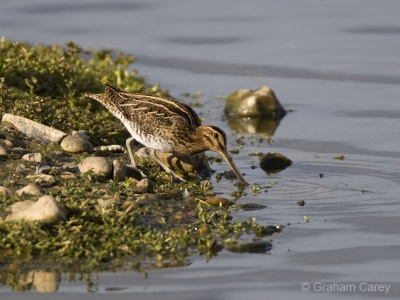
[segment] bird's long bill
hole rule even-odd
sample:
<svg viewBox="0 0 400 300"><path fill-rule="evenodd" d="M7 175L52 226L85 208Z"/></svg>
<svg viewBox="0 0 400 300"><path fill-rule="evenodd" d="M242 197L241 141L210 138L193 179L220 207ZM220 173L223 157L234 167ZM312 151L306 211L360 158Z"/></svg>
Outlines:
<svg viewBox="0 0 400 300"><path fill-rule="evenodd" d="M231 157L229 152L226 149L222 151L220 153L228 164L235 174L237 178L237 180L241 182L241 183L248 184L245 180L240 172L234 163L232 157Z"/></svg>

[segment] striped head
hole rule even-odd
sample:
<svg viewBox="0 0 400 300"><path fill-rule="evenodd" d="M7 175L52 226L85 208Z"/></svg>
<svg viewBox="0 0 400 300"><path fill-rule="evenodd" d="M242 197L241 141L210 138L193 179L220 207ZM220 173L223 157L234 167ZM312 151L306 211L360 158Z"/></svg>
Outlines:
<svg viewBox="0 0 400 300"><path fill-rule="evenodd" d="M230 154L227 148L227 140L225 132L221 129L217 127L213 126L200 126L201 133L204 144L207 150L213 151L221 154L232 170L235 174L238 180L243 183L247 183L246 182L242 175L234 163Z"/></svg>

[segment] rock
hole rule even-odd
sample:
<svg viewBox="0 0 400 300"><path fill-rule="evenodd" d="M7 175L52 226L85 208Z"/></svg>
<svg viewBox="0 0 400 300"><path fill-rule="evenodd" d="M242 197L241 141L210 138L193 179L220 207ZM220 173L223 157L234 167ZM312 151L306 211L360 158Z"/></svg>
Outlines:
<svg viewBox="0 0 400 300"><path fill-rule="evenodd" d="M144 178L137 183L135 187L133 187L133 191L136 193L145 193L149 192L152 186L150 180L146 178Z"/></svg>
<svg viewBox="0 0 400 300"><path fill-rule="evenodd" d="M41 197L36 201L29 200L18 202L14 204L9 207L10 214L5 218L5 221L26 221L31 222L35 221L42 222L48 224L53 224L66 219L64 212L61 209L54 197L49 195L46 195Z"/></svg>
<svg viewBox="0 0 400 300"><path fill-rule="evenodd" d="M218 197L214 196L216 197L211 197L206 200L205 202L213 206L217 207L221 206L226 207L224 206L229 206L233 205L234 202L225 198L221 197Z"/></svg>
<svg viewBox="0 0 400 300"><path fill-rule="evenodd" d="M173 171L179 171L183 173L194 173L198 168L202 162L204 157L204 153L197 154L193 155L174 155L176 154L162 152L157 150L155 153L158 159ZM150 149L146 147L139 149L135 154L142 159L147 159L151 158Z"/></svg>
<svg viewBox="0 0 400 300"><path fill-rule="evenodd" d="M0 145L0 156L7 156L7 154L8 154L6 149Z"/></svg>
<svg viewBox="0 0 400 300"><path fill-rule="evenodd" d="M291 165L292 161L283 155L279 153L271 152L266 153L261 159L260 164L261 169L265 171L265 172L269 174L273 173L277 173L285 169Z"/></svg>
<svg viewBox="0 0 400 300"><path fill-rule="evenodd" d="M60 174L60 178L65 179L69 179L73 180L77 179L77 175L73 173L69 172L64 172Z"/></svg>
<svg viewBox="0 0 400 300"><path fill-rule="evenodd" d="M38 170L38 173L41 174L49 174L49 172L50 172L52 168L48 165L43 165L45 166L41 166Z"/></svg>
<svg viewBox="0 0 400 300"><path fill-rule="evenodd" d="M79 130L77 131L73 131L71 135L74 136L78 136L86 140L89 140L90 139L89 135L88 135L86 130Z"/></svg>
<svg viewBox="0 0 400 300"><path fill-rule="evenodd" d="M283 108L272 89L267 86L263 86L256 90L239 90L234 92L228 96L226 105L224 111L226 115L230 115L234 114L240 117L248 117L252 118L257 117L267 117L281 119L286 113L285 109Z"/></svg>
<svg viewBox="0 0 400 300"><path fill-rule="evenodd" d="M98 199L98 203L100 207L101 208L103 213L111 209L117 202L118 204L118 199L114 198L110 199Z"/></svg>
<svg viewBox="0 0 400 300"><path fill-rule="evenodd" d="M14 147L14 143L11 141L7 139L4 141L5 146L9 148L13 148Z"/></svg>
<svg viewBox="0 0 400 300"><path fill-rule="evenodd" d="M40 189L34 184L31 183L26 186L20 189L15 192L16 195L21 196L24 194L39 196L41 193Z"/></svg>
<svg viewBox="0 0 400 300"><path fill-rule="evenodd" d="M29 175L25 177L29 179L34 179L35 183L38 183L47 186L51 186L55 184L56 182L55 178L53 175L43 174L37 174L33 175Z"/></svg>
<svg viewBox="0 0 400 300"><path fill-rule="evenodd" d="M79 168L78 164L74 163L66 163L62 165L61 169L65 171L73 173L77 173L79 172Z"/></svg>
<svg viewBox="0 0 400 300"><path fill-rule="evenodd" d="M39 153L28 153L23 156L22 159L26 161L33 162L41 164L47 164L47 162L43 154Z"/></svg>
<svg viewBox="0 0 400 300"><path fill-rule="evenodd" d="M11 123L16 129L30 137L36 140L48 143L60 143L61 141L67 134L63 132L53 128L36 122L23 117L18 116L10 114L4 114L1 121Z"/></svg>
<svg viewBox="0 0 400 300"><path fill-rule="evenodd" d="M26 167L24 164L19 164L16 169L15 171L16 173L25 174L29 172L29 169L27 168Z"/></svg>
<svg viewBox="0 0 400 300"><path fill-rule="evenodd" d="M118 161L119 160L114 160L113 163L113 179L117 181L124 181L126 177L126 166Z"/></svg>
<svg viewBox="0 0 400 300"><path fill-rule="evenodd" d="M12 191L8 188L4 186L0 186L0 198L8 199L9 198L12 196Z"/></svg>
<svg viewBox="0 0 400 300"><path fill-rule="evenodd" d="M86 152L90 153L93 152L93 145L87 140L78 135L73 135L75 136L68 135L70 136L66 136L62 141L60 146L63 150L70 153L81 153Z"/></svg>
<svg viewBox="0 0 400 300"><path fill-rule="evenodd" d="M147 193L140 196L136 199L136 203L139 205L149 205L147 206L153 205L157 200L158 202L159 196L155 194L147 194Z"/></svg>
<svg viewBox="0 0 400 300"><path fill-rule="evenodd" d="M226 247L228 251L230 251L236 253L246 253L244 252L251 253L265 253L271 250L272 248L272 244L266 241L264 241L260 240L260 241L245 243L240 243L236 242L231 244Z"/></svg>
<svg viewBox="0 0 400 300"><path fill-rule="evenodd" d="M264 86L256 90L239 90L228 96L224 111L228 118L229 126L238 133L260 133L272 136L278 126L281 119L285 116L286 112L276 97L274 92L268 86Z"/></svg>
<svg viewBox="0 0 400 300"><path fill-rule="evenodd" d="M106 177L107 178L111 178L112 173L113 171L112 164L104 157L86 157L79 165L79 169L81 173L86 173L90 171L97 175L101 175Z"/></svg>
<svg viewBox="0 0 400 300"><path fill-rule="evenodd" d="M139 180L143 179L142 178L141 172L136 168L121 163L117 160L113 160L113 179L117 181L124 181L126 177L130 177Z"/></svg>
<svg viewBox="0 0 400 300"><path fill-rule="evenodd" d="M238 208L244 211L251 211L263 209L267 207L267 206L254 203L244 203L239 205L238 204Z"/></svg>

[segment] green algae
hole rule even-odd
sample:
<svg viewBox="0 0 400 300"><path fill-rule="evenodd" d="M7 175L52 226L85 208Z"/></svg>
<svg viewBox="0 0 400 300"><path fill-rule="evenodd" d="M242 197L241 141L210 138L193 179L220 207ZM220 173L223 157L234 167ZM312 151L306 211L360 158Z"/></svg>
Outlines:
<svg viewBox="0 0 400 300"><path fill-rule="evenodd" d="M253 219L243 222L232 222L231 207L211 206L204 202L213 193L211 181L205 180L199 184L194 182L174 184L161 172L151 172L152 189L150 194L137 195L134 188L137 182L128 178L122 183L89 174L78 174L74 180L61 177L63 165L67 163L78 163L89 154L74 155L62 152L58 145L43 145L22 135L6 124L1 124L0 144L7 140L13 144L9 149L10 154L0 161L1 172L0 176L1 184L15 190L31 182L25 175L37 172L38 164L24 162L26 173L17 173L16 169L23 154L31 152L40 152L45 154L57 183L52 186L40 186L42 192L55 196L67 217L67 221L52 226L36 223L0 222L0 263L4 265L26 263L62 266L63 270L87 271L154 266L158 267L187 265L187 257L195 251L210 258L224 247L238 242L243 235L265 236L270 227L258 225ZM102 92L105 83L113 83L125 90L169 97L167 90L161 90L159 86L148 86L132 67L134 56L109 51L85 50L72 43L64 45L31 45L27 43L12 42L2 38L0 42L0 114L9 113L23 116L69 133L73 130L87 129L94 144L123 144L128 136L121 123L97 103L84 99L85 92ZM0 198L0 212L4 212L9 205L21 200L15 196L7 199ZM123 155L111 153L106 155L111 159L122 159ZM244 189L240 187L233 195L240 197Z"/></svg>

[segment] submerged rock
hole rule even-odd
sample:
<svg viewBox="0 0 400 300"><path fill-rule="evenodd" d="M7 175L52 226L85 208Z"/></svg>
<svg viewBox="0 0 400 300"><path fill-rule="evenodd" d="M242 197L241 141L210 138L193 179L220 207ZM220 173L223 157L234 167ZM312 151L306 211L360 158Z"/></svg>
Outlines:
<svg viewBox="0 0 400 300"><path fill-rule="evenodd" d="M227 245L227 250L232 252L239 253L246 253L244 252L251 253L265 253L271 250L272 248L272 244L266 241L255 241L257 242L241 243L234 243L228 246Z"/></svg>
<svg viewBox="0 0 400 300"><path fill-rule="evenodd" d="M209 198L208 198L205 202L213 206L217 206L215 207L221 206L225 207L226 206L230 206L234 204L234 202L228 199L221 197L214 196Z"/></svg>
<svg viewBox="0 0 400 300"><path fill-rule="evenodd" d="M265 172L269 174L273 173L277 173L285 169L291 165L293 163L290 159L279 153L272 152L268 152L261 158L260 165L261 169L265 171Z"/></svg>
<svg viewBox="0 0 400 300"><path fill-rule="evenodd" d="M36 201L28 200L16 203L10 206L9 209L10 212L5 219L5 221L29 221L31 222L36 221L45 223L49 224L53 224L66 219L64 212L61 209L58 203L53 196L47 195L41 197Z"/></svg>

